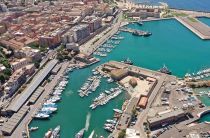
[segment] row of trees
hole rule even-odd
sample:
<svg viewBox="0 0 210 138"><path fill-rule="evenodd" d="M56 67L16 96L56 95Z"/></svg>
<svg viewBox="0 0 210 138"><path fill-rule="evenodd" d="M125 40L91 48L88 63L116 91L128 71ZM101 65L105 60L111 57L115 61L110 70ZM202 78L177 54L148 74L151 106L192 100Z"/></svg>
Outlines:
<svg viewBox="0 0 210 138"><path fill-rule="evenodd" d="M10 76L12 72L11 70L11 66L3 51L3 49L4 48L0 47L0 64L4 65L6 68L1 74L0 72L0 82L3 83L5 82L5 80L9 79Z"/></svg>
<svg viewBox="0 0 210 138"><path fill-rule="evenodd" d="M70 52L66 50L64 45L61 45L59 49L57 49L57 59L60 61L62 61L66 59L69 60L73 59L72 58L71 54L68 53Z"/></svg>

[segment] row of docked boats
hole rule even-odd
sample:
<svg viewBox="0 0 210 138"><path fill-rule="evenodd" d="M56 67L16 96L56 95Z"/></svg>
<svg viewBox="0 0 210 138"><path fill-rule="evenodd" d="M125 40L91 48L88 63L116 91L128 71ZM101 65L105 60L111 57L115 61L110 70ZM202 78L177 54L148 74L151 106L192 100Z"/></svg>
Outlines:
<svg viewBox="0 0 210 138"><path fill-rule="evenodd" d="M87 80L80 89L81 90L78 90L80 98L81 97L87 96L93 92L95 92L98 87L100 86L101 80L100 81L101 77L102 76L92 76L87 79ZM97 74L97 72L94 73Z"/></svg>
<svg viewBox="0 0 210 138"><path fill-rule="evenodd" d="M66 86L68 82L66 77L63 77L63 78L54 89L50 95L51 95L51 97L43 103L42 107L39 110L35 115L34 118L37 119L47 119L49 118L51 114L55 113L57 110L57 106L56 102L60 101L61 99L61 95Z"/></svg>
<svg viewBox="0 0 210 138"><path fill-rule="evenodd" d="M204 69L197 71L199 72L193 73L186 73L185 75L185 79L186 77L189 81L198 80L199 80L210 77L210 68L206 68L208 69Z"/></svg>
<svg viewBox="0 0 210 138"><path fill-rule="evenodd" d="M106 104L112 99L116 97L120 94L122 93L122 89L119 87L115 87L117 88L112 88L109 90L105 90L105 92L100 93L100 95L94 99L92 104L89 106L91 109L95 109L96 107L101 106Z"/></svg>
<svg viewBox="0 0 210 138"><path fill-rule="evenodd" d="M39 108L39 110L34 117L36 119L48 119L53 112L54 114L57 110L57 105L54 103L60 100L60 96L54 95L56 96L53 96L45 102L41 108L40 110Z"/></svg>
<svg viewBox="0 0 210 138"><path fill-rule="evenodd" d="M111 38L111 40L121 40L125 38L123 36L113 35Z"/></svg>
<svg viewBox="0 0 210 138"><path fill-rule="evenodd" d="M210 98L210 91L200 91L199 94L199 96L206 95Z"/></svg>
<svg viewBox="0 0 210 138"><path fill-rule="evenodd" d="M103 128L107 131L109 132L113 132L113 131L115 128L118 122L121 115L122 115L123 111L119 109L113 109L115 113L114 116L114 118L112 119L107 119L105 123Z"/></svg>
<svg viewBox="0 0 210 138"><path fill-rule="evenodd" d="M54 129L49 129L45 134L44 138L60 138L60 125L59 125Z"/></svg>
<svg viewBox="0 0 210 138"><path fill-rule="evenodd" d="M75 70L73 69L78 69L79 67L79 66L75 64L76 65L72 65L70 66L66 69L65 74L68 75L70 73L68 72L73 72ZM68 77L67 75L66 77Z"/></svg>
<svg viewBox="0 0 210 138"><path fill-rule="evenodd" d="M107 83L111 83L115 81L109 76L111 75L107 74L102 74L98 71L95 69L92 70L93 74L94 75L98 75L107 79Z"/></svg>
<svg viewBox="0 0 210 138"><path fill-rule="evenodd" d="M106 57L108 53L109 53L113 50L112 49L116 47L116 45L117 45L121 42L119 41L125 38L121 36L119 36L115 34L115 35L112 36L110 40L109 40L104 44L100 46L101 47L97 49L93 54L97 56Z"/></svg>
<svg viewBox="0 0 210 138"><path fill-rule="evenodd" d="M114 132L112 131L114 130L117 123L117 121L115 120L107 119L105 125L104 123L104 127L103 127L106 131L110 132Z"/></svg>
<svg viewBox="0 0 210 138"><path fill-rule="evenodd" d="M109 47L101 47L96 50L93 54L97 56L104 57L108 56L107 55L107 53L110 53L115 46L114 45L112 49L111 46Z"/></svg>
<svg viewBox="0 0 210 138"><path fill-rule="evenodd" d="M120 40L112 40L110 39L106 41L106 43L102 45L102 47L107 47L108 46L108 48L111 48L112 47L112 48L115 48L117 44L118 45L120 43ZM110 47L111 46L111 47Z"/></svg>

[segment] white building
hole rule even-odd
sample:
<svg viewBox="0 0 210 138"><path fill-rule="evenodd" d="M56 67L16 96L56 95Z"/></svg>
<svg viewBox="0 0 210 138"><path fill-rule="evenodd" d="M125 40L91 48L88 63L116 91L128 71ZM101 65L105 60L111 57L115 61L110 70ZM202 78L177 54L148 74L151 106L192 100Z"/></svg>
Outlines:
<svg viewBox="0 0 210 138"><path fill-rule="evenodd" d="M27 65L29 62L27 58L23 58L14 62L10 63L13 70L15 71Z"/></svg>
<svg viewBox="0 0 210 138"><path fill-rule="evenodd" d="M126 131L126 138L140 138L140 133L134 129L127 128Z"/></svg>
<svg viewBox="0 0 210 138"><path fill-rule="evenodd" d="M3 64L0 64L0 72L3 72L6 68Z"/></svg>

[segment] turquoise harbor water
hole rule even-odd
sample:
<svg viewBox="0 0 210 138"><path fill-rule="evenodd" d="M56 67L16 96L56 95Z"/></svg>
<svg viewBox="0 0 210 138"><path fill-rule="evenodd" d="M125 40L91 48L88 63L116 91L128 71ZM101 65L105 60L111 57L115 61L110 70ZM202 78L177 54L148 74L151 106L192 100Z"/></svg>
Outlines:
<svg viewBox="0 0 210 138"><path fill-rule="evenodd" d="M199 20L209 26L210 26L210 18L204 17L200 17L202 18L198 18Z"/></svg>
<svg viewBox="0 0 210 138"><path fill-rule="evenodd" d="M161 4L158 2L163 2L168 4L170 8L181 9L188 10L201 11L210 12L210 1L208 0L129 0L134 2L137 3L141 3L148 4L157 5Z"/></svg>
<svg viewBox="0 0 210 138"><path fill-rule="evenodd" d="M198 98L203 102L201 103L205 104L206 106L210 106L210 98L208 96L204 95ZM200 122L206 122L204 121L210 122L210 114L205 114L204 117L203 115L199 121ZM210 91L210 88L198 88L200 89L195 89L195 92L198 93L202 91Z"/></svg>
<svg viewBox="0 0 210 138"><path fill-rule="evenodd" d="M61 125L61 138L73 138L78 131L86 126L88 130L85 134L85 138L87 138L94 129L97 135L102 135L106 137L109 134L103 130L103 125L106 119L113 117L113 108L120 108L123 102L127 97L125 93L119 96L107 104L92 111L88 108L93 98L94 98L102 91L111 87L116 84L108 84L104 80L96 92L85 98L80 98L77 91L91 74L91 70L100 64L112 60L120 61L128 57L133 61L135 65L155 70L158 70L164 63L172 70L173 74L182 77L187 72L193 72L205 67L210 67L210 41L203 41L175 20L165 20L163 21L146 22L142 27L136 24L129 24L128 27L145 30L152 32L152 36L146 38L142 37L132 36L131 34L122 32L120 35L126 37L106 58L101 58L101 62L88 68L77 70L70 74L70 79L67 87L62 96L62 101L58 105L58 111L48 120L43 121L37 120L33 120L29 126L39 126L38 131L32 132L31 135L32 138L42 138L48 129L56 127L57 125ZM90 118L89 122L86 118Z"/></svg>

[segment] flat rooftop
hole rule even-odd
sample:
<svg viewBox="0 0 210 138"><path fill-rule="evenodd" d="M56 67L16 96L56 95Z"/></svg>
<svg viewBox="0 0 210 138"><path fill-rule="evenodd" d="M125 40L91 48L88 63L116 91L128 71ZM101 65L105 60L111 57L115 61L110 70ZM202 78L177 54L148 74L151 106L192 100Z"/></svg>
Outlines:
<svg viewBox="0 0 210 138"><path fill-rule="evenodd" d="M171 117L175 117L185 113L182 109L178 110L177 110L166 113L159 116L153 117L148 119L148 122L151 123L159 122L163 120L167 119Z"/></svg>
<svg viewBox="0 0 210 138"><path fill-rule="evenodd" d="M26 89L24 89L24 90L18 98L12 101L12 102L7 109L7 111L10 111L17 112L26 101L32 94L37 88L45 78L55 66L57 64L58 60L51 60L33 79L29 85L28 85Z"/></svg>
<svg viewBox="0 0 210 138"><path fill-rule="evenodd" d="M202 39L207 40L209 40L210 38L210 27L207 25L201 22L195 18L189 17L176 17L177 20L186 27Z"/></svg>
<svg viewBox="0 0 210 138"><path fill-rule="evenodd" d="M2 130L3 133L5 133L9 135L13 134L12 133L15 129L26 114L29 109L29 107L27 106L23 106L17 113L13 114L13 115L8 121L4 123Z"/></svg>

